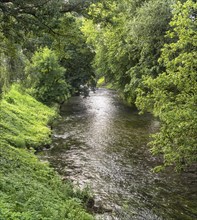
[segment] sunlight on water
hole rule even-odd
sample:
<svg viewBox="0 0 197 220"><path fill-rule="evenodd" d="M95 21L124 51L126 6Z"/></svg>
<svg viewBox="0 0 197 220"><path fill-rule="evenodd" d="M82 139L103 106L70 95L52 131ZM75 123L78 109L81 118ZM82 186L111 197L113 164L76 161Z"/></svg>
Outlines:
<svg viewBox="0 0 197 220"><path fill-rule="evenodd" d="M80 187L90 186L93 192L97 206L102 205L104 214L97 214L98 219L109 220L169 220L173 219L182 220L186 219L191 220L197 218L196 178L195 173L181 175L175 174L170 171L160 174L155 174L150 171L157 163L156 158L152 157L146 144L150 139L148 134L159 129L159 122L148 114L139 116L137 111L123 105L119 100L115 92L103 89L99 89L95 94L91 92L90 97L85 99L81 97L74 97L66 104L62 107L62 118L55 127L54 132L53 148L45 152L45 156L62 175Z"/></svg>

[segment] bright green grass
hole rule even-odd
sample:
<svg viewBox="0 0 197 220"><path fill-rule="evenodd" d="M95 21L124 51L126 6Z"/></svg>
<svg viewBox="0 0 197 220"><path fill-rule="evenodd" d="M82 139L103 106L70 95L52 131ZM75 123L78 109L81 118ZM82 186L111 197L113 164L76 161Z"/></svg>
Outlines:
<svg viewBox="0 0 197 220"><path fill-rule="evenodd" d="M97 83L97 87L101 87L104 86L105 82L105 77L103 75L102 77L98 79Z"/></svg>
<svg viewBox="0 0 197 220"><path fill-rule="evenodd" d="M94 218L86 213L83 209L75 195L70 185L62 183L59 176L45 163L39 161L33 154L24 149L15 148L1 142L0 147L0 220L73 220L91 220Z"/></svg>
<svg viewBox="0 0 197 220"><path fill-rule="evenodd" d="M19 92L17 86L13 86L9 93L4 96L0 103L0 139L16 147L32 147L36 149L40 146L50 144L51 140L50 138L51 130L46 125L54 118L56 114L54 110L50 108L35 100L34 98L27 94Z"/></svg>
<svg viewBox="0 0 197 220"><path fill-rule="evenodd" d="M36 149L40 146L51 143L50 137L51 132L47 125L56 115L55 111L43 105L30 96L21 91L17 86L13 86L9 93L4 96L0 103L0 220L91 220L94 218L82 208L82 200L87 199L87 194L83 192L74 193L70 184L63 183L59 177L48 164L39 161L37 157L33 153L31 146Z"/></svg>

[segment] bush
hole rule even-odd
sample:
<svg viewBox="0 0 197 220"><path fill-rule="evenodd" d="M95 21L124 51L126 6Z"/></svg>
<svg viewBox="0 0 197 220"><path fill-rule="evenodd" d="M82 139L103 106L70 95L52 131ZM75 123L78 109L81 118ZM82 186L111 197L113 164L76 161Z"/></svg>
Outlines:
<svg viewBox="0 0 197 220"><path fill-rule="evenodd" d="M46 104L50 105L54 103L60 103L60 104L66 100L69 96L69 90L70 86L66 83L64 76L64 74L66 70L62 67L61 67L59 63L58 58L54 51L51 50L46 47L46 48L41 49L34 54L31 61L26 67L26 72L29 77L29 79L32 89L32 95L40 101Z"/></svg>

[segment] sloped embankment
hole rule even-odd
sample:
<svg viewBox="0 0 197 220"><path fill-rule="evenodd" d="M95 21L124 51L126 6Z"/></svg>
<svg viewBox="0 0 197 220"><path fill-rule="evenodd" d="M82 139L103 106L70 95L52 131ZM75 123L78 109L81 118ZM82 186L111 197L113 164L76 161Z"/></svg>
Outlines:
<svg viewBox="0 0 197 220"><path fill-rule="evenodd" d="M0 103L0 188L0 220L7 220L64 220L74 219L81 220L90 220L94 218L83 209L77 194L73 192L72 187L68 184L63 183L58 175L47 164L40 161L37 158L30 149L32 147L37 148L41 145L50 144L50 130L47 126L47 124L55 115L55 111L45 106L38 102L30 96L24 93L19 92L17 88L13 87Z"/></svg>
<svg viewBox="0 0 197 220"><path fill-rule="evenodd" d="M50 144L51 141L50 136L51 130L46 126L55 116L55 111L46 106L39 102L29 95L21 91L15 86L13 86L9 93L6 94L3 99L0 103L0 116L1 118L0 123L0 127L1 131L0 136L1 141L4 141L16 147L23 148L25 147L28 148L32 147L36 149L40 146Z"/></svg>

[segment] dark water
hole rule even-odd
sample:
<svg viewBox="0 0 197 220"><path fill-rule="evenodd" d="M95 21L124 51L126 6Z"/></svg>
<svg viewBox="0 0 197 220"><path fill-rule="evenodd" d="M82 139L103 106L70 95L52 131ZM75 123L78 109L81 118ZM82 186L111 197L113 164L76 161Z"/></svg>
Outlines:
<svg viewBox="0 0 197 220"><path fill-rule="evenodd" d="M62 117L55 125L54 132L53 148L45 152L43 157L49 160L59 173L69 179L75 184L81 187L90 186L94 195L97 204L101 204L107 209L113 211L97 215L97 219L142 220L165 220L175 219L184 220L197 219L197 196L196 192L197 184L195 171L182 174L174 174L171 170L161 174L156 174L150 171L158 162L150 154L148 150L147 143L149 139L149 134L158 129L159 125L158 121L149 115L145 115L139 116L137 110L132 110L121 103L114 92L100 88L96 93L85 99L81 97L73 97L68 103L63 106L61 113Z"/></svg>

